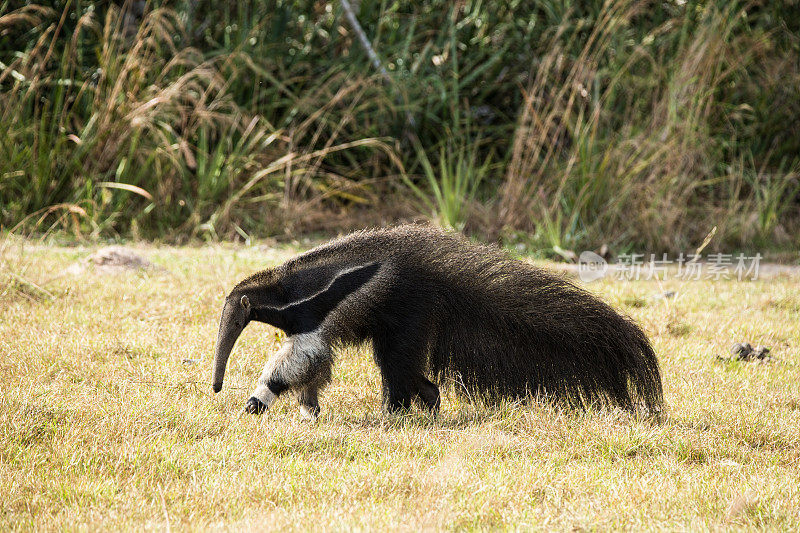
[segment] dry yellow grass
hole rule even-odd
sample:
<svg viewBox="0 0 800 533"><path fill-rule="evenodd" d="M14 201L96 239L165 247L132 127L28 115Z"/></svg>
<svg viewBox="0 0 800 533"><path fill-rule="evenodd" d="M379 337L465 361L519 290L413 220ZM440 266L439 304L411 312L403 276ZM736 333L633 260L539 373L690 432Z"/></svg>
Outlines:
<svg viewBox="0 0 800 533"><path fill-rule="evenodd" d="M800 278L787 274L755 282L596 282L588 287L640 321L651 336L662 364L668 413L662 424L641 421L616 411L564 412L546 405L489 407L466 403L446 392L441 415L434 420L419 412L397 417L381 412L378 374L366 348L341 353L333 381L323 398L323 414L316 424L303 423L294 400L283 398L263 417L239 415L265 358L278 344L274 329L254 323L245 331L232 357L223 393L211 393L210 374L218 315L224 294L242 275L278 262L293 252L256 247L140 248L160 269L116 273L62 272L93 251L5 240L3 246L0 349L0 529L307 529L614 529L683 530L760 528L778 530L800 530L800 356ZM772 346L773 360L767 364L716 362L733 342L743 340ZM669 289L678 292L674 298L657 300L651 297Z"/></svg>

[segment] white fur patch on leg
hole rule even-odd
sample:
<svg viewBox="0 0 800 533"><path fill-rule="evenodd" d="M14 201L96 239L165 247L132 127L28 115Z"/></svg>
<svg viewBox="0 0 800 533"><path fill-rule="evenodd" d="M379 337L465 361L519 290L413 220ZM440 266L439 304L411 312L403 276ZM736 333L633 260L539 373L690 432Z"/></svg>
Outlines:
<svg viewBox="0 0 800 533"><path fill-rule="evenodd" d="M275 400L276 396L270 390L266 385L258 385L252 395L254 397L261 401L268 409Z"/></svg>
<svg viewBox="0 0 800 533"><path fill-rule="evenodd" d="M290 352L280 360L280 376L288 383L297 383L307 373L317 359L325 356L329 351L328 346L323 342L319 329L307 333L297 334L291 337L292 343L290 347Z"/></svg>

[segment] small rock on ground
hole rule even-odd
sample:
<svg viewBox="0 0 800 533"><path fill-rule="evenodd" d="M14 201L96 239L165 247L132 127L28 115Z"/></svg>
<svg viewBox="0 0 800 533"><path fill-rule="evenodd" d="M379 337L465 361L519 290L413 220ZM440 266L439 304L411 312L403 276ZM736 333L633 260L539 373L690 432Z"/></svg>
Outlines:
<svg viewBox="0 0 800 533"><path fill-rule="evenodd" d="M76 275L85 271L87 267L94 266L97 271L104 273L116 273L124 271L137 270L152 270L157 268L148 259L129 249L119 246L110 246L98 250L87 258L68 267L64 272L70 274Z"/></svg>

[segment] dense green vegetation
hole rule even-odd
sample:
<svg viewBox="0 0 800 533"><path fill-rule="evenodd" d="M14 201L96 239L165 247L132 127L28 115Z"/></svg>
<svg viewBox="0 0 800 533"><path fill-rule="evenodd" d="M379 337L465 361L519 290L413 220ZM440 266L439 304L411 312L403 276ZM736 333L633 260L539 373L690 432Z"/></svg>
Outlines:
<svg viewBox="0 0 800 533"><path fill-rule="evenodd" d="M0 223L5 229L59 225L83 235L162 237L170 239L266 236L371 224L420 214L489 238L541 247L649 246L653 251L683 249L700 242L713 226L719 227L711 247L744 248L797 245L800 195L800 10L794 2L461 1L357 2L357 16L387 70L388 79L375 70L338 2L184 0L122 3L103 0L58 0L45 4L0 0Z"/></svg>

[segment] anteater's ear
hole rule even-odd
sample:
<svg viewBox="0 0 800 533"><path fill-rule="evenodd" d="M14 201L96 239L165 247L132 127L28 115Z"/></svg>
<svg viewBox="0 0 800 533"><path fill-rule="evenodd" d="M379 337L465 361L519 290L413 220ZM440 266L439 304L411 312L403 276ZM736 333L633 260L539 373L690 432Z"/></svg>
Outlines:
<svg viewBox="0 0 800 533"><path fill-rule="evenodd" d="M241 305L245 310L249 310L251 306L249 299L247 295L243 295L240 301Z"/></svg>

